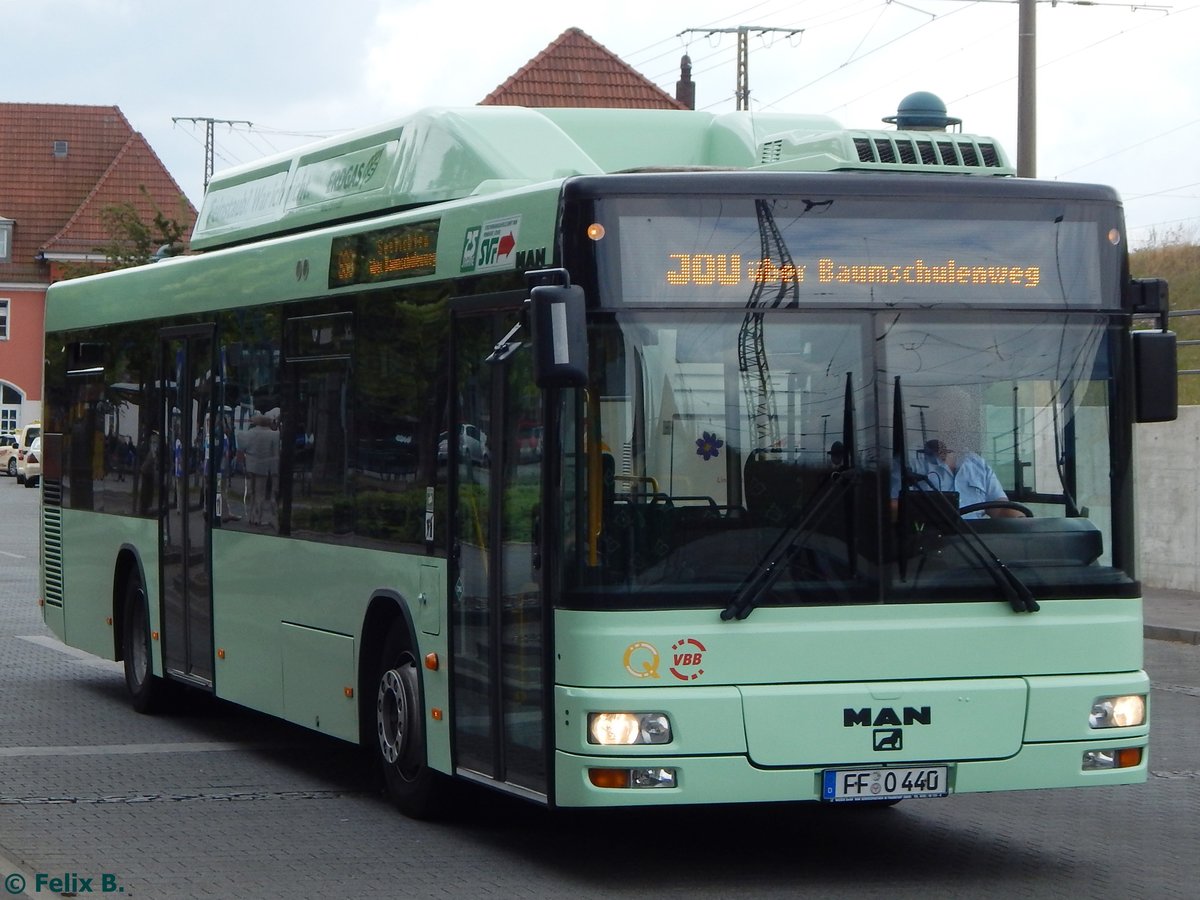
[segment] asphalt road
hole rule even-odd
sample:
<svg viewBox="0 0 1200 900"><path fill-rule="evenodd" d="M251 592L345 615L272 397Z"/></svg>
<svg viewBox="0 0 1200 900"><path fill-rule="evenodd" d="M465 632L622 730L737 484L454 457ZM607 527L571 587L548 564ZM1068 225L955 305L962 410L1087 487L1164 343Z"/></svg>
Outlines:
<svg viewBox="0 0 1200 900"><path fill-rule="evenodd" d="M0 877L11 896L39 897L102 894L149 898L294 897L797 897L1194 898L1200 875L1200 645L1147 640L1146 665L1154 682L1152 774L1146 786L973 795L903 803L893 809L869 810L787 805L553 815L506 798L468 791L458 812L444 823L418 823L403 818L382 800L356 749L297 728L217 702L197 701L176 714L150 718L131 712L119 667L64 649L43 627L36 604L36 494L0 477Z"/></svg>

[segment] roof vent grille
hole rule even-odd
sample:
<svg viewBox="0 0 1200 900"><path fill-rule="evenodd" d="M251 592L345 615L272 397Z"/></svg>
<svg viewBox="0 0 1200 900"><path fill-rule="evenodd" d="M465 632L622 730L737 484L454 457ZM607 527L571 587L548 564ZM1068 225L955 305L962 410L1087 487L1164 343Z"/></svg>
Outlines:
<svg viewBox="0 0 1200 900"><path fill-rule="evenodd" d="M938 165L938 160L932 141L917 141L916 145L920 155L920 160L923 165Z"/></svg>
<svg viewBox="0 0 1200 900"><path fill-rule="evenodd" d="M985 165L988 167L998 167L1002 165L995 145L991 143L980 143L979 149Z"/></svg>
<svg viewBox="0 0 1200 900"><path fill-rule="evenodd" d="M782 157L782 151L783 149L781 140L772 140L762 144L760 150L760 163L766 164L779 161Z"/></svg>
<svg viewBox="0 0 1200 900"><path fill-rule="evenodd" d="M874 142L875 148L877 152L879 162L884 163L896 163L897 159L895 151L895 147L891 141L885 138L877 138Z"/></svg>
<svg viewBox="0 0 1200 900"><path fill-rule="evenodd" d="M955 144L950 141L938 141L937 144L943 165L954 166L960 165L960 161L955 150Z"/></svg>

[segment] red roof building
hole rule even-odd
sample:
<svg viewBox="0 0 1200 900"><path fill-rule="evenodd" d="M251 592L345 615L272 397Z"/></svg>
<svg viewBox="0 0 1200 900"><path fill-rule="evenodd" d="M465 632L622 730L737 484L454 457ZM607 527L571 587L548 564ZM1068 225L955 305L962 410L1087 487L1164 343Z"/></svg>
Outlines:
<svg viewBox="0 0 1200 900"><path fill-rule="evenodd" d="M481 101L480 105L505 105L535 108L570 107L661 109L689 109L688 103L671 96L578 28L569 28Z"/></svg>
<svg viewBox="0 0 1200 900"><path fill-rule="evenodd" d="M126 203L134 205L143 221L152 223L156 210L191 229L197 212L140 133L135 132L118 107L56 104L0 103L0 434L40 417L45 290L72 264L106 262L102 248L113 240L103 225L104 209Z"/></svg>

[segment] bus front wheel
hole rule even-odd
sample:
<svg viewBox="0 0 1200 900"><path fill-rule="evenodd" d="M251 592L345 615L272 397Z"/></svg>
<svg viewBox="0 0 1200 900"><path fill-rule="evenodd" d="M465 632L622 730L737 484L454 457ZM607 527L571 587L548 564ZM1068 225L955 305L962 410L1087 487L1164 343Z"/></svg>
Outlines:
<svg viewBox="0 0 1200 900"><path fill-rule="evenodd" d="M152 713L161 707L165 686L161 679L153 674L151 641L146 593L138 574L130 574L126 580L123 601L123 656L125 680L133 708L140 713Z"/></svg>
<svg viewBox="0 0 1200 900"><path fill-rule="evenodd" d="M402 623L395 622L384 644L377 675L375 713L376 751L382 770L387 795L402 812L414 818L428 818L437 813L444 776L428 767L419 676L415 659L410 649Z"/></svg>

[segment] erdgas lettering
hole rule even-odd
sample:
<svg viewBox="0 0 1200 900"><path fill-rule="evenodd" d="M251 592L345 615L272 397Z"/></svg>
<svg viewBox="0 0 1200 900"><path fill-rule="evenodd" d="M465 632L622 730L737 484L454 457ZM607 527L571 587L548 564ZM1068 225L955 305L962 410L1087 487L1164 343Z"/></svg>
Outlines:
<svg viewBox="0 0 1200 900"><path fill-rule="evenodd" d="M369 159L358 163L340 167L330 173L327 183L327 192L331 194L348 192L357 189L369 181L375 173L383 153L383 149L379 148Z"/></svg>

